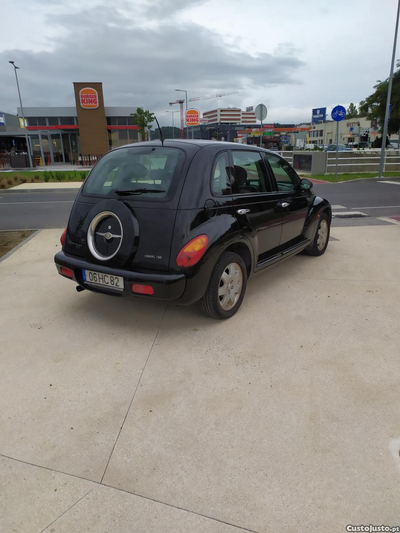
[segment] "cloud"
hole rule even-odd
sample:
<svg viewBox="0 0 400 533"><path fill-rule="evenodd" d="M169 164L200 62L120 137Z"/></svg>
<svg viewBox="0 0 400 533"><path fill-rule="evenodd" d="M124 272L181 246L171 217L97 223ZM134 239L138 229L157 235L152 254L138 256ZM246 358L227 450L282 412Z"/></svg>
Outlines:
<svg viewBox="0 0 400 533"><path fill-rule="evenodd" d="M221 92L240 91L239 95L224 100L224 105L241 105L246 99L246 87L254 89L298 84L297 75L305 64L296 56L297 50L289 43L278 45L275 53L259 53L256 57L228 46L217 33L190 22L180 23L174 18L177 12L204 0L195 0L190 3L183 0L158 0L148 3L142 1L137 17L126 15L131 2L120 3L118 12L113 6L91 4L90 8L77 13L75 9L69 13L57 11L47 15L47 23L60 29L59 38L54 39L52 51L7 50L0 53L1 65L12 59L22 68L19 72L24 106L47 106L74 105L72 81L103 81L106 106L142 106L162 114L168 107L168 103L179 97L174 88L188 89L190 97L206 95ZM5 73L0 108L4 111L15 112L18 102L11 66ZM217 101L210 100L204 104L206 110ZM157 21L154 26L146 27L146 21ZM38 8L42 2L35 0Z"/></svg>

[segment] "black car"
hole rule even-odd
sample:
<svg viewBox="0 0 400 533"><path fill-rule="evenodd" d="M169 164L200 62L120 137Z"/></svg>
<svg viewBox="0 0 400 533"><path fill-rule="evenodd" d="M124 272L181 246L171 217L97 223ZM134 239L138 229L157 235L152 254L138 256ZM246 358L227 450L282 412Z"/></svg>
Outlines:
<svg viewBox="0 0 400 533"><path fill-rule="evenodd" d="M167 140L127 145L109 152L99 160L86 179L74 203L67 228L61 238L63 249L54 257L59 274L76 281L78 292L84 289L116 296L136 295L143 298L164 300L189 305L199 300L205 313L214 318L225 319L235 314L243 301L249 276L304 250L312 255L323 255L328 244L331 219L331 207L328 201L313 194L311 181L300 178L286 160L274 153L261 148L233 143L191 140Z"/></svg>

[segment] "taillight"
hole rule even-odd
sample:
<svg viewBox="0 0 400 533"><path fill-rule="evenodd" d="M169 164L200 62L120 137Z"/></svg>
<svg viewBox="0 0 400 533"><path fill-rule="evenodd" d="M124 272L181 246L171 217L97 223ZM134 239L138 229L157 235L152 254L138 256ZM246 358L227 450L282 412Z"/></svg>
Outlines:
<svg viewBox="0 0 400 533"><path fill-rule="evenodd" d="M60 238L61 245L64 246L65 240L66 240L67 228L66 228L62 234Z"/></svg>
<svg viewBox="0 0 400 533"><path fill-rule="evenodd" d="M189 267L195 265L201 258L204 254L207 248L208 244L208 239L207 235L201 235L196 237L187 243L181 250L178 255L176 259L176 264L181 267Z"/></svg>
<svg viewBox="0 0 400 533"><path fill-rule="evenodd" d="M65 267L61 267L60 271L63 276L67 277L72 279L73 277L73 273L71 269Z"/></svg>
<svg viewBox="0 0 400 533"><path fill-rule="evenodd" d="M131 285L132 292L139 294L151 295L154 294L154 289L152 286L140 284L135 284L135 283Z"/></svg>

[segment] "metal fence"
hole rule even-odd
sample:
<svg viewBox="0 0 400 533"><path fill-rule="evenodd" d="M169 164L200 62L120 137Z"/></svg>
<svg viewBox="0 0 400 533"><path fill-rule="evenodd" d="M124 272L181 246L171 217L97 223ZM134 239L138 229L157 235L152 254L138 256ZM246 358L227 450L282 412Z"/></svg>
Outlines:
<svg viewBox="0 0 400 533"><path fill-rule="evenodd" d="M337 157L337 168L339 173L349 173L374 172L379 170L380 155L380 151L370 151L366 152L338 152ZM384 171L400 171L400 151L396 150L387 150L385 156L385 162ZM336 152L327 152L326 167L326 173L334 173L336 169Z"/></svg>
<svg viewBox="0 0 400 533"><path fill-rule="evenodd" d="M77 164L83 166L92 166L101 158L103 154L98 154L92 155L94 154L86 154L88 155L79 154ZM71 164L76 164L74 160Z"/></svg>
<svg viewBox="0 0 400 533"><path fill-rule="evenodd" d="M0 168L3 169L7 169L11 168L10 154L3 154L1 155L0 156Z"/></svg>
<svg viewBox="0 0 400 533"><path fill-rule="evenodd" d="M296 161L296 170L300 171L309 172L312 174L335 173L336 169L336 157L338 173L361 173L376 172L379 170L380 154L380 150L372 150L345 152L324 152L308 150L303 150L299 151L283 151L277 152L293 166ZM400 172L400 150L387 150L385 156L385 162L384 171L387 172L391 171ZM318 168L313 161L303 168L303 160L305 155L309 159L319 158Z"/></svg>

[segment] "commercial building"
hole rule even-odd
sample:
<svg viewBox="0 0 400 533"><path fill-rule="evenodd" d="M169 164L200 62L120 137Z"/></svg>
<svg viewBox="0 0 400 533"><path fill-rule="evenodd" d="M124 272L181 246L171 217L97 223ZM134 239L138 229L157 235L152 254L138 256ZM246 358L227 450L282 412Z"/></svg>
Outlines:
<svg viewBox="0 0 400 533"><path fill-rule="evenodd" d="M131 114L136 111L137 107L106 107L104 103L102 83L98 82L74 83L75 106L65 107L24 107L25 124L33 156L36 164L77 163L90 156L96 158L111 149L125 144L139 141L138 127L132 124ZM26 150L25 132L20 109L18 107L18 117L8 114L3 114L6 122L5 127L0 120L0 148L4 151L11 151Z"/></svg>
<svg viewBox="0 0 400 533"><path fill-rule="evenodd" d="M256 123L256 117L254 112L244 111L239 108L219 108L214 110L203 112L203 123L208 124L241 124L243 125Z"/></svg>
<svg viewBox="0 0 400 533"><path fill-rule="evenodd" d="M343 120L339 122L339 144L344 144L364 142L372 143L380 134L375 123L365 117L356 117ZM323 145L336 144L336 133L337 123L334 121L329 121L312 125L309 134L309 144Z"/></svg>

